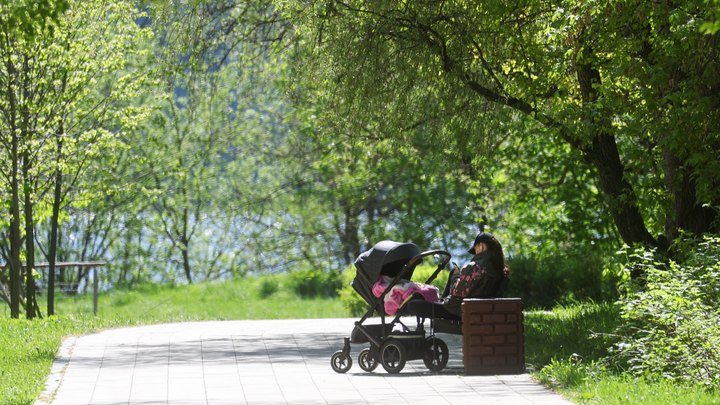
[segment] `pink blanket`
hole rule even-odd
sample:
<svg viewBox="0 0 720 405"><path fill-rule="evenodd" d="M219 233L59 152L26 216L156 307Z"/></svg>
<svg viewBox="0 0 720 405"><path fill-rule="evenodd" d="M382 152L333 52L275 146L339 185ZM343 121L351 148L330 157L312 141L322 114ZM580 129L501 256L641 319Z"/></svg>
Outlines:
<svg viewBox="0 0 720 405"><path fill-rule="evenodd" d="M400 307L415 293L420 293L427 301L434 302L439 302L439 289L434 286L402 279L384 296L384 304L385 312L390 315L395 315ZM392 278L387 276L381 276L373 287L372 292L377 298L387 289L388 285L392 282Z"/></svg>

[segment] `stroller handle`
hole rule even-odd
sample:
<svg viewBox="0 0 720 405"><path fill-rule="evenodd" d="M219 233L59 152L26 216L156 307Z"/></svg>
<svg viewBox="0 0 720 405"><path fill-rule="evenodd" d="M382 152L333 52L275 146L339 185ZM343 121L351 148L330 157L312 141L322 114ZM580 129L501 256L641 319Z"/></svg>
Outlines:
<svg viewBox="0 0 720 405"><path fill-rule="evenodd" d="M427 251L413 257L408 263L408 268L415 264L423 258L430 255L441 254L446 256L446 259L437 267L442 268L449 262L451 258L451 254L449 252L442 250L430 250L432 251Z"/></svg>
<svg viewBox="0 0 720 405"><path fill-rule="evenodd" d="M448 252L443 250L433 250L424 252L412 258L409 262L407 266L410 267L414 265L424 257L431 255L441 254L446 256L446 259L438 265L437 269L434 272L428 279L425 283L428 284L435 280L441 270L445 268L446 264L450 261L452 255Z"/></svg>

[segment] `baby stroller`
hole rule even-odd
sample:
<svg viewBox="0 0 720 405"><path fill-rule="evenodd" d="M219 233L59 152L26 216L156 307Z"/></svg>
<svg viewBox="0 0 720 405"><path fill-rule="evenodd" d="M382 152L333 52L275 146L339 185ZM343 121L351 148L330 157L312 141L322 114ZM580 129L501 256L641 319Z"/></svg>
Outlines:
<svg viewBox="0 0 720 405"><path fill-rule="evenodd" d="M351 344L370 344L370 348L365 348L359 353L358 362L361 368L368 372L375 370L380 363L388 373L397 374L404 368L406 361L422 359L426 367L432 371L441 371L448 363L448 346L444 341L434 336L432 324L429 336L427 338L421 318L417 318L418 324L413 331L402 323L400 317L407 314L402 305L393 319L386 323L387 314L383 305L385 296L400 280L410 280L417 265L421 263L424 257L432 255L438 259L438 267L432 275L425 283L430 284L449 261L452 256L447 251L437 250L423 252L414 244L389 241L382 241L358 257L355 262L357 275L351 284L355 290L370 306L364 316L357 322L349 338L345 338L343 349L333 354L331 360L332 369L339 373L345 373L352 367ZM381 276L387 276L392 279L380 296L376 297L373 293L373 287ZM377 311L381 324L364 324Z"/></svg>

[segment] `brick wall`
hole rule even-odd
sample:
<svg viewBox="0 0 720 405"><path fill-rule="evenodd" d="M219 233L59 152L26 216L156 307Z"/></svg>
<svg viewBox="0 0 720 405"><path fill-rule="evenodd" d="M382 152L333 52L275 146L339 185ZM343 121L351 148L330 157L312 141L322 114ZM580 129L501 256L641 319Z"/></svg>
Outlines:
<svg viewBox="0 0 720 405"><path fill-rule="evenodd" d="M524 353L522 300L518 298L499 298L497 299L465 299L462 304L463 336L463 361L466 374L520 374L525 372Z"/></svg>

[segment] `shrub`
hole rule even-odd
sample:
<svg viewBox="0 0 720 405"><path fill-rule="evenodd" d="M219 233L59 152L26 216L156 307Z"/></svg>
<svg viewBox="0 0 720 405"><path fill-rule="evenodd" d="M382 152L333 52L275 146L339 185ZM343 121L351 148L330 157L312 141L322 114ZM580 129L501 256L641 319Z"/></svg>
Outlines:
<svg viewBox="0 0 720 405"><path fill-rule="evenodd" d="M699 382L707 386L720 387L720 355L718 351L720 344L720 238L706 236L700 241L687 240L678 243L672 248L681 262L661 260L652 250L636 249L631 254L631 264L625 268L629 273L636 265L645 270L643 284L628 284L626 295L620 301L622 316L628 322L621 332L624 338L616 347L618 358L626 361L632 372L643 375L655 375L683 383Z"/></svg>
<svg viewBox="0 0 720 405"><path fill-rule="evenodd" d="M303 298L326 297L333 297L337 296L337 291L340 287L341 280L339 275L336 271L324 272L316 270L308 270L290 273L288 279L289 287L294 293Z"/></svg>
<svg viewBox="0 0 720 405"><path fill-rule="evenodd" d="M351 284L356 275L356 270L354 266L350 266L342 275L342 285L338 292L343 306L351 316L356 317L363 316L369 308L369 304L355 291Z"/></svg>
<svg viewBox="0 0 720 405"><path fill-rule="evenodd" d="M266 298L278 292L279 288L279 284L275 277L269 276L265 276L261 278L258 292L261 298Z"/></svg>
<svg viewBox="0 0 720 405"><path fill-rule="evenodd" d="M606 259L603 251L588 248L541 257L537 256L516 256L508 259L508 263L511 268L511 278L506 297L522 297L525 308L550 309L558 305L565 305L581 302L601 302L612 301L617 298L616 286L619 279L611 273L604 271Z"/></svg>

